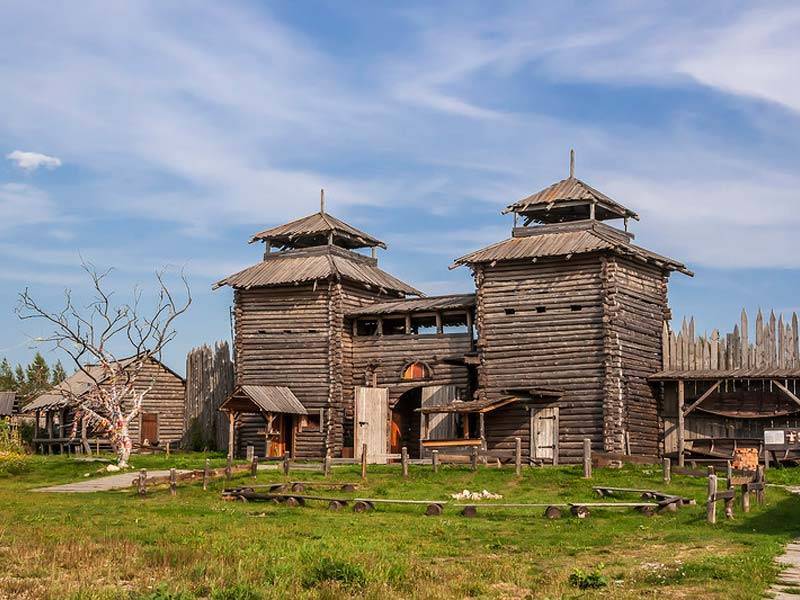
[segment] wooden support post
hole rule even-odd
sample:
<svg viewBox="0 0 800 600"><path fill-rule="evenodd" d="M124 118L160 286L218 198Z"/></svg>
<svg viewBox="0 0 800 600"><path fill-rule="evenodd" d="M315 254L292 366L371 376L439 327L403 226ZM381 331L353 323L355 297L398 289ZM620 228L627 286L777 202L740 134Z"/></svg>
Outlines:
<svg viewBox="0 0 800 600"><path fill-rule="evenodd" d="M766 486L765 473L765 466L758 465L756 472L756 481L764 484L761 490L756 491L756 499L760 506L765 503L765 490Z"/></svg>
<svg viewBox="0 0 800 600"><path fill-rule="evenodd" d="M247 445L246 448L246 461L251 462L255 453L253 445Z"/></svg>
<svg viewBox="0 0 800 600"><path fill-rule="evenodd" d="M290 472L290 458L288 454L284 452L283 461L283 475L288 476Z"/></svg>
<svg viewBox="0 0 800 600"><path fill-rule="evenodd" d="M474 472L475 471L477 470L478 460L478 449L474 446L471 451L471 468Z"/></svg>
<svg viewBox="0 0 800 600"><path fill-rule="evenodd" d="M362 446L361 459L361 479L366 481L367 475L367 444L363 442Z"/></svg>
<svg viewBox="0 0 800 600"><path fill-rule="evenodd" d="M716 502L717 478L715 474L713 474L713 467L709 467L707 503L707 521L711 524L716 524Z"/></svg>
<svg viewBox="0 0 800 600"><path fill-rule="evenodd" d="M203 489L205 492L208 488L208 484L210 476L210 459L207 458L205 461L203 476Z"/></svg>
<svg viewBox="0 0 800 600"><path fill-rule="evenodd" d="M138 482L138 493L140 497L144 497L146 494L146 487L147 473L145 469L141 469L140 472Z"/></svg>
<svg viewBox="0 0 800 600"><path fill-rule="evenodd" d="M515 468L516 476L521 476L522 472L522 441L520 437L515 437Z"/></svg>
<svg viewBox="0 0 800 600"><path fill-rule="evenodd" d="M750 512L750 492L746 483L741 486L742 497L741 501L741 505L743 513L747 513Z"/></svg>
<svg viewBox="0 0 800 600"><path fill-rule="evenodd" d="M439 451L435 449L431 451L432 463L432 468L434 473L438 473L439 461Z"/></svg>
<svg viewBox="0 0 800 600"><path fill-rule="evenodd" d="M329 477L331 473L331 469L332 459L330 452L328 452L325 456L323 464L323 473L324 477Z"/></svg>
<svg viewBox="0 0 800 600"><path fill-rule="evenodd" d="M407 447L403 446L401 449L401 455L402 473L403 479L408 478L408 452Z"/></svg>
<svg viewBox="0 0 800 600"><path fill-rule="evenodd" d="M251 459L251 476L254 478L258 477L257 476L258 464L258 457L257 457L254 452L253 455Z"/></svg>
<svg viewBox="0 0 800 600"><path fill-rule="evenodd" d="M235 415L232 411L228 413L229 421L229 429L228 450L228 454L229 464L231 460L232 461L234 453L234 435Z"/></svg>
<svg viewBox="0 0 800 600"><path fill-rule="evenodd" d="M171 442L167 441L165 449L166 453L166 457L169 457L170 455L170 443Z"/></svg>
<svg viewBox="0 0 800 600"><path fill-rule="evenodd" d="M733 507L735 499L734 496L730 498L726 498L724 502L725 506L724 510L726 519L733 519ZM733 486L732 477L728 477L726 486L729 491L733 490ZM728 464L730 465L730 461Z"/></svg>
<svg viewBox="0 0 800 600"><path fill-rule="evenodd" d="M583 443L583 477L586 479L591 479L592 475L591 441L589 438L584 438Z"/></svg>
<svg viewBox="0 0 800 600"><path fill-rule="evenodd" d="M662 462L663 468L663 479L664 483L669 484L671 481L671 462L669 458L664 458Z"/></svg>
<svg viewBox="0 0 800 600"><path fill-rule="evenodd" d="M677 442L678 464L679 467L684 467L685 437L685 416L684 412L685 394L685 387L683 379L677 382L677 391L678 395L677 402L677 424L678 428L677 435Z"/></svg>
<svg viewBox="0 0 800 600"><path fill-rule="evenodd" d="M228 454L227 461L225 469L225 479L229 481L232 477L233 460L232 455Z"/></svg>
<svg viewBox="0 0 800 600"><path fill-rule="evenodd" d="M171 468L169 474L169 481L170 495L174 497L177 493L177 472L175 468Z"/></svg>
<svg viewBox="0 0 800 600"><path fill-rule="evenodd" d="M733 476L733 472L732 465L731 461L726 461L726 477L729 481L731 480Z"/></svg>

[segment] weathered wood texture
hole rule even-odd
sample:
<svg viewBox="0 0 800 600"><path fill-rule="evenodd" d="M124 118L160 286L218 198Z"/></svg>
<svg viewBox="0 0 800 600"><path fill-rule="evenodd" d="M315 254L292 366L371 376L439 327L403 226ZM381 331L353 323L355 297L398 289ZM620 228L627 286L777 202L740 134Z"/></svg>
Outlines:
<svg viewBox="0 0 800 600"><path fill-rule="evenodd" d="M722 335L715 329L710 334L696 335L694 318L684 319L679 332L670 331L665 324L662 331L663 361L662 367L665 372L676 371L697 371L766 370L800 370L800 335L798 331L798 316L794 312L786 321L781 313L776 319L775 311L770 311L768 319L758 310L752 333L748 315L743 308L740 321L731 333Z"/></svg>
<svg viewBox="0 0 800 600"><path fill-rule="evenodd" d="M129 430L135 445L142 442L139 433L141 425L142 413L157 414L158 439L159 445L163 446L168 442L174 445L180 443L183 438L185 427L184 414L185 392L185 381L155 360L150 360L144 367L137 378L137 387L143 388L152 385L152 389L144 397L139 417L132 422Z"/></svg>
<svg viewBox="0 0 800 600"><path fill-rule="evenodd" d="M231 360L229 346L226 340L214 344L213 348L207 345L195 348L186 357L186 391L185 420L188 434L194 422L207 441L217 449L226 449L228 442L228 426L226 416L218 411L219 407L232 392L234 387L234 366ZM185 446L193 441L185 438L183 442Z"/></svg>
<svg viewBox="0 0 800 600"><path fill-rule="evenodd" d="M478 346L481 354L478 381L483 398L500 398L509 390L542 387L560 389L564 394L560 406L559 452L562 462L581 462L584 438L591 438L594 450L626 451L624 441L627 433L632 453L657 454L659 437L655 398L645 379L659 369L661 362L660 327L667 313L665 274L659 269L612 255L599 254L555 259L511 261L476 266Z"/></svg>

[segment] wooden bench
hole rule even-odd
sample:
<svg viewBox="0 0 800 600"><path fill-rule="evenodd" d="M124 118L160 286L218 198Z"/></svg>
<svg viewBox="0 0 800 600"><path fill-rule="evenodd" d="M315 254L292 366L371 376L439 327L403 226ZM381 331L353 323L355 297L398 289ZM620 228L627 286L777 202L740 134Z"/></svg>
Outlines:
<svg viewBox="0 0 800 600"><path fill-rule="evenodd" d="M426 509L425 514L429 516L436 516L442 514L444 505L448 503L447 501L423 500L387 499L362 498L355 498L353 510L356 512L365 512L374 510L376 504L418 505L426 505Z"/></svg>

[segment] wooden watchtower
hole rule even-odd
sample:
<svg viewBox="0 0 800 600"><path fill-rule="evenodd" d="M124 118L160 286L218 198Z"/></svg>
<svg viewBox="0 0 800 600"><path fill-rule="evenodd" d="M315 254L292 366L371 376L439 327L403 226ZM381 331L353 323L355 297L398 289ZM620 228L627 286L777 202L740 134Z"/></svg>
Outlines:
<svg viewBox="0 0 800 600"><path fill-rule="evenodd" d="M560 390L562 398L539 409L529 401L530 420L520 419L518 436L536 439L534 428L541 431L548 447L533 448L530 455L576 463L581 455L583 438L591 438L593 449L616 453L658 455L659 443L657 401L646 377L662 369L661 342L663 324L670 316L667 301L667 279L673 270L692 275L683 264L632 244L634 236L627 231L629 219L638 219L637 214L574 176L574 154L571 158L569 177L507 207L504 213L514 213L514 227L510 238L457 259L454 264L470 266L477 286L476 317L480 362L478 368L479 397L489 401L509 396L535 397L539 389ZM536 415L546 415L555 431L546 431L545 423L535 423ZM606 224L612 220L624 220L623 230Z"/></svg>
<svg viewBox="0 0 800 600"><path fill-rule="evenodd" d="M329 452L334 456L340 455L346 428L351 430L353 396L351 331L344 328L344 313L370 303L422 294L417 290L378 268L375 248L387 248L383 242L330 215L325 211L323 194L319 212L253 235L250 242L264 242L265 252L261 262L216 283L215 288L227 285L234 288L235 379L237 385L288 387L309 413L295 430L281 429L277 422L273 448L297 457L320 457ZM264 420L260 415L241 415L236 436L241 451L246 444L253 444L259 454L265 452ZM356 251L371 248L371 257Z"/></svg>

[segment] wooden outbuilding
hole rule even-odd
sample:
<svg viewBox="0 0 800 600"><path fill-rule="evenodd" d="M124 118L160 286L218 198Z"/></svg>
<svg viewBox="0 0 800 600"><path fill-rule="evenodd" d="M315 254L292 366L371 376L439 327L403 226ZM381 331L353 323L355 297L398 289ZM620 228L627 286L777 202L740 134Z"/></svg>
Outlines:
<svg viewBox="0 0 800 600"><path fill-rule="evenodd" d="M84 421L77 424L75 436L73 432L76 410L68 397L80 397L88 393L98 385L104 385L104 370L98 365L90 365L86 367L92 378L82 371L78 371L44 394L40 395L24 408L25 413L35 415L33 445L38 451L49 454L71 452L79 447L83 450L109 447L108 439L96 432ZM135 451L144 447L163 446L168 443L174 446L180 443L185 429L184 417L185 383L183 378L152 356L138 374L135 389L146 389L152 387L145 396L139 416L131 422L129 429ZM131 359L120 360L124 369Z"/></svg>
<svg viewBox="0 0 800 600"><path fill-rule="evenodd" d="M16 393L13 391L0 391L0 418L11 417L19 413L20 408Z"/></svg>

